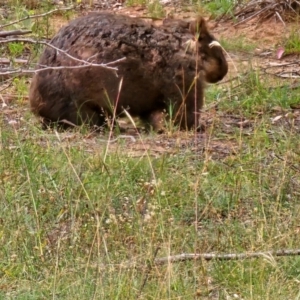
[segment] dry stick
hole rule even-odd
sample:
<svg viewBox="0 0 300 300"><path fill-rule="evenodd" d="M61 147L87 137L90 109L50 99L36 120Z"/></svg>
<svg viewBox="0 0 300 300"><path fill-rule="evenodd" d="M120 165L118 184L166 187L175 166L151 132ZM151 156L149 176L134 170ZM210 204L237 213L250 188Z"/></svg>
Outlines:
<svg viewBox="0 0 300 300"><path fill-rule="evenodd" d="M27 64L28 62L28 60L22 59L13 59L14 64L15 63L22 64ZM13 61L11 59L5 58L0 58L0 63L3 64L9 64ZM3 70L2 68L1 70ZM11 70L10 68L9 70Z"/></svg>
<svg viewBox="0 0 300 300"><path fill-rule="evenodd" d="M0 76L10 75L19 74L25 74L23 75L29 74L33 74L44 71L51 70L56 70L75 69L79 69L93 67L101 67L106 68L106 64L93 64L91 65L87 65L69 66L49 67L41 68L43 69L30 69L26 70L22 69L15 69L11 71L10 69L6 71L2 72L0 72ZM108 66L108 69L115 70L117 70L117 68L109 68ZM114 63L115 63L124 59L120 59L120 60L113 62ZM4 70L6 69L1 69Z"/></svg>
<svg viewBox="0 0 300 300"><path fill-rule="evenodd" d="M13 42L17 41L22 42L27 42L37 44L43 44L56 50L57 51L62 53L71 59L78 62L82 63L84 65L70 66L61 66L55 67L43 66L43 68L39 69L27 69L29 70L20 69L8 70L0 73L1 76L19 74L31 74L49 70L75 69L94 67L100 67L115 71L119 70L118 69L117 67L110 67L109 65L115 64L120 62L126 59L125 57L122 58L114 61L103 64L104 63L98 64L93 63L86 61L88 60L82 60L75 57L69 54L65 51L58 48L54 46L49 43L42 41L38 41L31 39L20 38L16 39L12 39L0 40L0 44L3 43ZM117 74L116 72L116 75L118 78Z"/></svg>
<svg viewBox="0 0 300 300"><path fill-rule="evenodd" d="M295 75L294 75L290 73L295 73L295 72L283 72L279 73L272 74L274 75L281 78L300 78L300 75ZM298 74L298 72L296 72L296 74Z"/></svg>
<svg viewBox="0 0 300 300"><path fill-rule="evenodd" d="M109 65L117 63L125 59L125 57L112 62L106 63L107 64L100 63L102 64L96 64L88 62L89 61L79 59L69 54L65 51L56 47L53 45L47 42L43 41L38 41L33 39L25 38L14 38L12 39L0 40L0 44L4 43L15 42L25 42L35 44L40 44L45 45L61 53L75 61L82 63L86 66L99 67L104 67L108 69L114 70L118 70L117 69L116 67L109 67ZM42 71L47 69L46 67L45 69L35 70L37 72Z"/></svg>
<svg viewBox="0 0 300 300"><path fill-rule="evenodd" d="M269 63L269 64L265 69L271 68L273 67L277 67L288 66L296 64L299 65L299 61L292 61L294 62L284 63L271 63L273 62Z"/></svg>
<svg viewBox="0 0 300 300"><path fill-rule="evenodd" d="M33 74L44 71L51 70L56 70L75 69L79 69L93 67L99 67L106 68L117 71L117 68L113 68L109 67L108 68L106 64L90 64L92 65L88 65L68 66L51 67L47 67L40 69L30 69L26 70L22 69L15 69L11 71L10 69L4 72L0 72L0 76L10 75L19 74ZM112 62L112 63L116 63L125 59L125 58L120 59L120 60Z"/></svg>
<svg viewBox="0 0 300 300"><path fill-rule="evenodd" d="M253 18L258 15L259 15L268 10L273 10L273 14L275 13L281 22L282 22L284 26L286 26L280 15L276 9L277 6L282 7L283 4L288 6L292 11L296 13L296 12L292 7L287 1L281 1L270 5L262 9L241 21L236 24L232 25L234 26L238 26L238 25L247 21ZM251 1L246 7L234 15L237 16L247 9L248 7L250 8L252 7L250 6L254 6L255 8L256 4L254 1L253 5L251 3ZM271 15L270 13L269 15ZM275 9L275 12L274 11Z"/></svg>
<svg viewBox="0 0 300 300"><path fill-rule="evenodd" d="M255 16L259 15L269 9L271 7L267 6L269 7L264 7L266 8L262 9L259 11L250 16L251 17L246 18L243 20L233 25L235 27L254 18Z"/></svg>
<svg viewBox="0 0 300 300"><path fill-rule="evenodd" d="M10 23L5 24L1 26L0 25L0 29L10 26L15 24L29 19L33 19L46 16L53 13L61 11L67 11L75 8L72 6L70 7L55 9L51 11L42 14L36 15L29 16L31 15L29 15L21 19L14 21Z"/></svg>
<svg viewBox="0 0 300 300"><path fill-rule="evenodd" d="M163 265L169 263L179 262L191 260L204 260L209 261L214 259L217 260L239 260L252 258L256 258L270 256L278 256L276 257L285 256L295 256L300 255L300 249L293 250L283 250L273 251L273 250L265 252L255 252L235 254L221 254L205 253L201 254L187 253L160 258L154 259L154 265Z"/></svg>
<svg viewBox="0 0 300 300"><path fill-rule="evenodd" d="M266 74L275 76L283 78L298 78L300 77L299 72L295 71L283 71L275 73L269 72L268 70L272 68L275 68L287 66L298 65L299 67L299 62L295 61L288 63L281 63L283 64L277 63L271 63L267 66L265 67L261 67L260 70L261 70Z"/></svg>
<svg viewBox="0 0 300 300"><path fill-rule="evenodd" d="M266 72L265 70L265 74L276 76L282 78L299 78L300 76L299 72L295 71L281 71L274 73Z"/></svg>
<svg viewBox="0 0 300 300"><path fill-rule="evenodd" d="M23 35L28 34L33 32L30 30L12 30L10 31L0 31L0 37L4 38L8 36L19 35Z"/></svg>
<svg viewBox="0 0 300 300"><path fill-rule="evenodd" d="M251 12L255 11L255 9L257 5L255 4L248 3L247 5L242 8L238 11L234 13L234 17L237 17L243 14L245 15L250 13Z"/></svg>
<svg viewBox="0 0 300 300"><path fill-rule="evenodd" d="M286 26L286 25L282 18L280 14L276 11L275 13L284 26L285 28Z"/></svg>
<svg viewBox="0 0 300 300"><path fill-rule="evenodd" d="M286 5L295 13L297 13L297 11L290 5L291 4L286 1L284 1L284 4L283 2L278 4L282 4ZM300 4L299 1L294 1L299 5Z"/></svg>

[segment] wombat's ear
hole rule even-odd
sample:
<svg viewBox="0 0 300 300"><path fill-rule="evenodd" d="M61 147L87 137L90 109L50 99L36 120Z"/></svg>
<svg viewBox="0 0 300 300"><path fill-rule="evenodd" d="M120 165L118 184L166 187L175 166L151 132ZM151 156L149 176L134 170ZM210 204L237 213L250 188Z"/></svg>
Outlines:
<svg viewBox="0 0 300 300"><path fill-rule="evenodd" d="M209 34L208 31L207 27L206 22L203 17L198 17L196 20L190 23L189 29L192 34L196 36L197 35L199 39Z"/></svg>

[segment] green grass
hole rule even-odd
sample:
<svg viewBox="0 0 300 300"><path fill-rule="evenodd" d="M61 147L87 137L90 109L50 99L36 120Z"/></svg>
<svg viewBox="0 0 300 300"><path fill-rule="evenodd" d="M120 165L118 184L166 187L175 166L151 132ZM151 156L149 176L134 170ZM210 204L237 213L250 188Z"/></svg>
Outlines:
<svg viewBox="0 0 300 300"><path fill-rule="evenodd" d="M147 3L147 1L145 0L128 0L125 2L127 6L131 6L142 5L146 5Z"/></svg>
<svg viewBox="0 0 300 300"><path fill-rule="evenodd" d="M137 6L137 5L141 6L145 6L148 15L152 18L164 18L166 13L163 6L158 0L151 1L147 0L126 0L125 4L129 7L133 6Z"/></svg>
<svg viewBox="0 0 300 300"><path fill-rule="evenodd" d="M295 29L291 31L289 35L285 40L284 42L284 46L285 54L295 54L300 53L300 34L298 29Z"/></svg>
<svg viewBox="0 0 300 300"><path fill-rule="evenodd" d="M269 255L260 258L235 261L187 261L154 266L153 259L183 253L237 253L300 248L299 231L300 207L300 159L299 122L297 112L290 109L290 105L298 102L298 89L289 89L289 83L269 78L250 68L232 84L210 86L206 92L207 103L205 109L214 116L208 119L208 126L205 136L175 131L164 135L143 135L136 137L136 143L121 138L115 143L106 143L107 135L93 134L83 128L69 132L41 131L40 125L29 111L26 99L28 79L16 78L10 83L15 99L7 101L7 107L1 107L0 128L0 299L238 299L251 300L280 299L299 299L300 257L273 257ZM18 57L21 50L13 44L5 50ZM1 97L12 96L6 89ZM247 127L240 126L247 119ZM282 119L273 121L280 114ZM211 107L218 107L213 113Z"/></svg>
<svg viewBox="0 0 300 300"><path fill-rule="evenodd" d="M238 128L227 134L227 138L235 147L235 154L227 155L221 159L211 159L209 152L196 156L191 148L175 148L172 155L162 154L157 157L139 155L135 157L128 149L128 141L120 139L117 145L110 145L106 156L106 144L99 141L106 137L94 138L97 146L88 142L83 134L74 132L56 134L51 131L41 131L32 120L32 116L26 111L22 130L16 130L6 124L5 118L1 118L0 147L0 198L0 236L1 298L10 299L135 299L139 296L143 299L209 299L214 295L220 299L236 294L245 299L298 299L300 273L298 257L275 258L268 256L263 258L239 261L185 262L150 268L146 265L152 262L157 251L157 257L191 252L242 253L240 252L299 248L300 189L299 184L299 140L294 138L296 129L283 124L274 126L271 122L272 112L267 109L259 116L254 114L265 106L285 105L262 91L263 85L254 80L251 84L259 90L262 102L253 101L247 116L253 116L253 127L251 133L244 135L242 130ZM217 121L210 131L211 143L219 141L226 145L221 125ZM226 107L231 107L230 114L241 115L240 98L236 103L232 100L221 108L222 114L226 113ZM143 143L148 143L161 137L142 137ZM243 97L255 97L257 90L253 90ZM138 268L126 267L129 262L138 264ZM277 87L276 92L281 96L281 89Z"/></svg>
<svg viewBox="0 0 300 300"><path fill-rule="evenodd" d="M234 38L226 37L225 39L223 36L220 40L221 45L222 45L226 51L240 52L253 53L253 52L257 46L257 44L251 41L251 42L247 40L245 36L240 36Z"/></svg>
<svg viewBox="0 0 300 300"><path fill-rule="evenodd" d="M166 13L165 13L163 5L157 0L149 2L148 2L146 6L147 6L147 10L150 17L155 18L161 18L165 17Z"/></svg>
<svg viewBox="0 0 300 300"><path fill-rule="evenodd" d="M261 114L267 113L274 114L279 108L286 109L290 109L291 105L298 103L298 89L291 90L289 82L284 82L271 77L252 69L251 64L246 72L242 74L239 74L238 79L227 89L218 89L213 87L207 91L208 97L208 104L214 100L223 99L218 105L219 108L228 112L240 110L245 117L252 117ZM225 95L226 93L226 98L221 98Z"/></svg>
<svg viewBox="0 0 300 300"><path fill-rule="evenodd" d="M211 13L214 17L222 15L233 15L233 10L235 6L235 5L234 1L228 0L215 0L213 1L202 1L204 6L207 11Z"/></svg>

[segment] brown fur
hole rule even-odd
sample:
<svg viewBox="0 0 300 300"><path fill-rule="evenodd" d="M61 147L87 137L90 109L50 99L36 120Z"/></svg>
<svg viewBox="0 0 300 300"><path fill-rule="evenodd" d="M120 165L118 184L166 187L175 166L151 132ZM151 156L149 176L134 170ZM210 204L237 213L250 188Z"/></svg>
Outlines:
<svg viewBox="0 0 300 300"><path fill-rule="evenodd" d="M77 69L46 70L38 72L34 77L31 84L29 97L32 111L43 118L45 124L65 120L77 125L85 124L101 126L105 123L106 117L113 114L114 108L118 116L125 109L133 116L138 116L156 130L162 129L163 111L168 111L170 105L174 108L173 121L183 129L190 129L198 126L199 111L203 105L203 99L204 81L213 83L219 81L226 75L228 68L226 60L220 47L208 47L215 38L208 32L204 19L200 18L193 23L166 21L163 26L155 27L140 19L106 13L94 13L74 20L65 27L52 39L51 44L75 57L95 63L108 63L125 57L126 59L111 66L118 67L118 72L101 67L89 67ZM39 60L39 66L77 66L81 63L72 59L52 48L47 47ZM119 85L122 77L123 81L119 94Z"/></svg>

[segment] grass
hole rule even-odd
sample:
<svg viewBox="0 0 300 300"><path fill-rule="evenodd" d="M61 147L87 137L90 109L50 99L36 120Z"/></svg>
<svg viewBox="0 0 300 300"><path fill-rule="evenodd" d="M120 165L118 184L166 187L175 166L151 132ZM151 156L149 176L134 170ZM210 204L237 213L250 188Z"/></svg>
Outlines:
<svg viewBox="0 0 300 300"><path fill-rule="evenodd" d="M42 131L37 121L28 110L26 100L28 80L19 77L12 82L12 92L5 91L2 96L8 107L1 107L0 130L0 299L239 299L299 299L300 257L285 257L277 258L267 255L261 258L236 261L189 261L153 266L154 258L183 253L237 253L299 248L300 190L299 115L290 109L290 104L297 102L299 91L283 86L282 81L272 81L250 67L237 85L210 86L207 91L207 112L213 116L206 121L209 125L205 136L173 131L169 134L136 136L136 143L121 138L113 143L106 143L107 135L91 134L83 128L68 132ZM13 45L9 50L19 56L19 49ZM246 120L248 125L243 127L240 122ZM14 100L6 100L11 94ZM273 122L279 114L282 118ZM216 106L218 110L209 109Z"/></svg>
<svg viewBox="0 0 300 300"><path fill-rule="evenodd" d="M238 36L240 37L229 38L231 37L221 38L220 41L221 45L228 51L240 52L253 53L253 52L257 46L257 44L251 41L251 42L247 40L245 36Z"/></svg>
<svg viewBox="0 0 300 300"><path fill-rule="evenodd" d="M145 6L147 10L149 17L154 18L161 18L165 17L166 13L162 4L157 0L152 1L146 0L126 0L126 2L125 2L128 7L135 6Z"/></svg>
<svg viewBox="0 0 300 300"><path fill-rule="evenodd" d="M217 0L213 1L202 1L207 11L212 14L213 17L215 17L223 15L233 15L233 10L235 6L235 2L230 0Z"/></svg>
<svg viewBox="0 0 300 300"><path fill-rule="evenodd" d="M288 83L282 83L282 81L273 79L269 77L270 81L268 86L266 86L266 77L267 77L255 70L250 66L247 72L239 76L239 82L234 86L230 86L230 94L225 91L220 91L212 89L208 91L208 99L216 99L227 93L226 100L219 103L219 108L228 112L233 111L242 110L244 117L250 117L256 114L272 113L276 113L276 110L280 107L283 109L289 109L292 104L296 104L298 100L297 96L298 90L294 91L290 90Z"/></svg>
<svg viewBox="0 0 300 300"><path fill-rule="evenodd" d="M253 81L265 101L252 103L248 116L253 116L253 130L248 134L241 129L232 130L225 139L235 146L232 154L219 159L212 159L210 152L196 153L189 147L175 147L172 155L163 153L153 158L151 151L143 155L134 155L134 148L130 151L126 140L119 140L117 144L108 145L100 141L105 137L93 137L93 144L78 132L58 133L41 131L28 112L24 112L24 121L18 130L8 125L5 118L1 118L0 146L1 202L0 217L1 297L7 299L89 299L93 298L108 299L193 299L226 299L235 295L245 299L297 299L300 276L300 260L296 257L285 257L278 259L269 256L259 259L237 261L187 262L148 268L155 256L159 257L186 252L199 252L236 253L287 248L299 248L298 223L300 214L299 157L299 141L294 138L297 129L285 124L273 126L270 121L273 112L268 110L258 117L254 112L262 108L262 104L271 101L260 85ZM217 140L233 151L224 139L221 125L216 122L210 133L211 145ZM168 139L171 143L176 137L156 137L141 136L145 145ZM193 141L193 136L182 133L177 138ZM128 261L137 263L139 268L128 268L124 266ZM230 113L241 116L241 109L232 107ZM109 147L108 156L104 157L105 147ZM257 95L255 90L244 98ZM225 103L221 111L226 114ZM270 106L279 104L273 101Z"/></svg>
<svg viewBox="0 0 300 300"><path fill-rule="evenodd" d="M149 14L150 17L155 18L163 18L166 14L164 10L164 8L162 4L157 0L153 1L149 1L146 6L147 6L147 10Z"/></svg>
<svg viewBox="0 0 300 300"><path fill-rule="evenodd" d="M288 37L284 42L284 46L285 54L295 54L300 53L300 37L299 30L295 29L291 31Z"/></svg>

